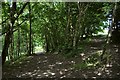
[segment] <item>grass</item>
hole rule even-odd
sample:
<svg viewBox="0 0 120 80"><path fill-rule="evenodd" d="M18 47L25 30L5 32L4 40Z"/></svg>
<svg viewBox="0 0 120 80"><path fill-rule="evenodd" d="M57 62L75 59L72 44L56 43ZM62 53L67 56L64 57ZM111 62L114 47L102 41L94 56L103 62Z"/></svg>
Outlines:
<svg viewBox="0 0 120 80"><path fill-rule="evenodd" d="M17 64L18 65L21 61L25 61L27 58L27 56L23 55L20 56L15 58L13 62L11 60L7 61L6 62L5 64L6 66L9 65Z"/></svg>
<svg viewBox="0 0 120 80"><path fill-rule="evenodd" d="M97 68L105 64L102 64L102 63L100 59L101 57L101 53L103 52L99 52L99 51L91 55L84 60L80 63L79 64L75 64L74 67L77 69L92 69ZM108 54L106 53L103 57L105 58L103 59L109 60L111 60L107 58L110 58L110 54Z"/></svg>

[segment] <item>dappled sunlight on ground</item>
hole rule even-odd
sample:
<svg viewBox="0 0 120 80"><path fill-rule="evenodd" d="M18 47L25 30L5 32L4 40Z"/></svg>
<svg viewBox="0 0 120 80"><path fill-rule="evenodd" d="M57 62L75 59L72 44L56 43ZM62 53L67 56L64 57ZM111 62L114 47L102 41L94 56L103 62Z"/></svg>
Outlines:
<svg viewBox="0 0 120 80"><path fill-rule="evenodd" d="M4 76L11 77L16 77L23 78L27 77L42 78L49 77L54 78L58 77L60 78L69 77L73 78L73 77L77 78L80 77L89 78L89 77L93 78L104 77L108 77L112 76L112 72L111 68L110 70L108 69L112 67L112 65L111 64L107 64L106 67L108 67L102 70L102 67L100 70L100 68L96 70L79 70L75 69L72 65L73 65L77 62L74 60L66 60L66 62L63 58L63 60L55 61L57 60L55 57L54 59L56 60L52 60L53 58L49 55L46 55L42 56L38 56L30 57L28 61L27 59L25 64L25 62L20 63L20 65L17 65L13 70L11 65L8 70L8 67L4 67L4 69L3 78ZM54 55L54 57L56 56L58 59L58 56L59 55ZM48 58L46 58L46 56L49 57L49 61ZM120 73L117 73L118 76Z"/></svg>
<svg viewBox="0 0 120 80"><path fill-rule="evenodd" d="M10 66L5 65L4 67L3 65L3 78L7 77L8 78L16 78L14 77L22 78L26 78L30 77L37 78L48 78L46 77L53 78L66 78L64 77L71 78L94 78L92 79L99 78L110 78L108 77L114 78L118 78L120 75L120 60L117 56L120 54L116 53L117 46L113 45L114 49L110 49L114 52L110 52L114 54L113 55L112 61L111 61L102 67L98 68L90 69L77 69L73 66L76 64L80 63L86 59L88 59L89 56L96 53L101 53L102 51L103 41L99 40L95 41L96 42L91 41L91 43L86 44L85 49L84 51L80 53L80 55L74 58L66 58L56 52L53 54L38 53L37 54L37 55L30 56L25 59L26 60L21 61L18 63L11 64Z"/></svg>

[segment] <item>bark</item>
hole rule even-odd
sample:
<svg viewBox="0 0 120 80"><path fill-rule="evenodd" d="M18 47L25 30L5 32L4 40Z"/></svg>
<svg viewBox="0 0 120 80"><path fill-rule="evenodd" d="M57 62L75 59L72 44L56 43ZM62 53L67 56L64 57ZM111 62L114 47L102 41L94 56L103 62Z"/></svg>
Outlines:
<svg viewBox="0 0 120 80"><path fill-rule="evenodd" d="M34 43L32 38L32 54L34 54Z"/></svg>
<svg viewBox="0 0 120 80"><path fill-rule="evenodd" d="M70 3L66 3L66 6L68 10L66 11L68 12L67 15L67 24L65 30L65 35L66 39L65 37L65 43L68 44L69 44L69 40L70 34L69 36L70 28L70 11L71 11L70 7Z"/></svg>
<svg viewBox="0 0 120 80"><path fill-rule="evenodd" d="M20 28L18 26L18 45L17 43L18 47L17 55L19 58L20 48Z"/></svg>
<svg viewBox="0 0 120 80"><path fill-rule="evenodd" d="M6 60L6 56L8 55L8 49L11 42L10 43L10 39L12 35L10 34L10 30L5 36L4 47L3 45L2 56L2 64L4 64Z"/></svg>
<svg viewBox="0 0 120 80"><path fill-rule="evenodd" d="M2 52L2 64L3 66L6 60L6 56L8 55L8 50L9 46L11 43L12 36L13 32L13 26L15 22L15 20L17 20L20 14L22 14L22 13L24 9L27 4L28 3L25 3L18 13L17 17L15 19L14 14L16 13L16 2L13 2L12 9L11 7L10 14L10 19L11 23L10 21L9 26L8 32L6 32L4 44Z"/></svg>
<svg viewBox="0 0 120 80"><path fill-rule="evenodd" d="M78 20L77 25L78 23L77 27L77 30L80 30L81 26L80 21L81 23L81 10L80 6L81 8L81 3L80 2L77 4L78 8L78 12L79 12L78 16ZM76 40L74 44L76 45L74 46L77 46L79 41L80 35L80 31L76 31L75 35L76 33L76 39L74 40Z"/></svg>
<svg viewBox="0 0 120 80"><path fill-rule="evenodd" d="M10 43L11 41L10 50L10 60L13 61L15 55L14 52L14 36L12 32L11 35L11 39Z"/></svg>
<svg viewBox="0 0 120 80"><path fill-rule="evenodd" d="M12 38L13 34L12 36L13 32L13 26L15 22L15 17L14 16L16 9L16 2L13 2L10 12L10 21L12 21L8 24L9 26L8 33L6 33L5 38L4 46L2 52L2 64L4 64L6 60L6 56L8 55L8 50L10 43L11 45Z"/></svg>
<svg viewBox="0 0 120 80"><path fill-rule="evenodd" d="M45 37L46 45L45 43L46 51L47 52L49 52L49 44L48 39L46 34L45 33Z"/></svg>
<svg viewBox="0 0 120 80"><path fill-rule="evenodd" d="M109 27L108 35L106 36L105 45L104 45L101 57L101 62L103 59L103 55L105 54L107 46L110 42L110 34L112 33L112 29L114 26L114 20L116 7L116 3L115 2L114 9L112 15L113 15L112 20L112 25L110 26L109 24L110 29Z"/></svg>
<svg viewBox="0 0 120 80"><path fill-rule="evenodd" d="M31 38L32 33L30 32L32 32L31 25L31 10L30 1L29 3L29 19L30 27L29 40L29 55L31 55L32 50L32 46L31 46L32 44L31 39L32 41L32 36Z"/></svg>

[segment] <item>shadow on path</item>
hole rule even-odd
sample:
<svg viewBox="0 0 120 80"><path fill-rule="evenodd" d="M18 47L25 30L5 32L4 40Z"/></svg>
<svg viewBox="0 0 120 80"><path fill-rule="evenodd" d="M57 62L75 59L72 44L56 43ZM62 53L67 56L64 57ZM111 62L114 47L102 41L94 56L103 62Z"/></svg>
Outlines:
<svg viewBox="0 0 120 80"><path fill-rule="evenodd" d="M106 67L101 73L101 69L90 69L78 70L73 67L73 65L81 62L83 57L83 56L80 55L75 58L71 58L67 59L62 56L63 55L57 54L48 54L40 53L37 55L27 57L27 59L16 64L10 65L4 65L3 68L3 78L26 78L30 77L35 78L47 78L45 77L54 78L65 78L63 77L72 78L110 78L110 77L114 78L118 78L120 75L120 61L118 56L120 55L120 54L119 54L115 52L114 53L115 49L116 48L112 48L112 53L114 56L113 55L113 60L110 65L113 65ZM83 52L85 57L92 54L93 53L97 51L101 51L103 46L104 40L103 38L100 39L96 38L98 39L94 38L96 39L91 40L91 42L87 43ZM118 62L115 61L119 60L118 61Z"/></svg>

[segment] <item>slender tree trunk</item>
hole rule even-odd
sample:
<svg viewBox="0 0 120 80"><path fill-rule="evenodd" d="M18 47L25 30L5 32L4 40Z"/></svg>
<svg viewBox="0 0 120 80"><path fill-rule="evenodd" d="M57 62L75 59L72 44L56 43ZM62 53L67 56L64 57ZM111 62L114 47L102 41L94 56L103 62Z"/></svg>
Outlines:
<svg viewBox="0 0 120 80"><path fill-rule="evenodd" d="M12 31L11 32L11 39L10 43L11 41L10 50L10 60L13 61L14 55L14 49L13 46L14 48L14 43L13 38L14 40L13 36L14 38Z"/></svg>
<svg viewBox="0 0 120 80"><path fill-rule="evenodd" d="M2 53L2 64L4 64L6 60L6 56L8 55L8 49L12 39L13 34L12 36L13 32L13 26L15 22L15 17L14 16L16 9L16 2L13 2L12 5L10 12L10 20L11 22L9 23L9 27L8 31L9 29L8 33L6 33L4 45Z"/></svg>
<svg viewBox="0 0 120 80"><path fill-rule="evenodd" d="M18 26L18 50L17 55L19 58L20 52L20 28Z"/></svg>
<svg viewBox="0 0 120 80"><path fill-rule="evenodd" d="M13 26L15 22L16 19L18 19L19 15L23 13L23 10L28 3L25 3L18 13L16 18L14 15L16 12L16 2L13 2L12 5L10 12L10 23L8 24L9 26L9 28L7 32L6 32L4 44L2 52L2 64L3 66L6 60L6 56L8 55L8 49L11 42L10 43L11 39L13 32Z"/></svg>
<svg viewBox="0 0 120 80"><path fill-rule="evenodd" d="M108 35L106 37L105 45L104 45L101 57L101 62L103 59L103 55L105 54L108 43L109 45L110 39L110 34L112 33L112 29L114 26L114 21L116 8L116 4L115 2L114 9L112 15L113 15L112 20L112 25L110 26L109 24L110 29L109 27Z"/></svg>
<svg viewBox="0 0 120 80"><path fill-rule="evenodd" d="M81 21L81 10L80 6L81 8L81 3L79 3L81 2L77 3L78 9L78 13L79 11L78 16L78 24L77 22L78 26L77 24L77 30L80 30L81 26L80 21L81 23L80 19ZM79 42L80 36L80 34L81 36L80 31L76 31L76 40L74 44L77 46Z"/></svg>
<svg viewBox="0 0 120 80"><path fill-rule="evenodd" d="M30 1L29 4L29 19L30 27L29 40L29 55L31 55L32 49L32 45L31 47L32 44L31 39L32 41L31 32L32 32L31 25L31 10Z"/></svg>
<svg viewBox="0 0 120 80"><path fill-rule="evenodd" d="M67 15L67 24L65 30L65 38L64 36L66 45L67 47L69 44L69 40L70 36L69 31L70 33L70 11L71 11L70 7L70 3L66 3L67 11L68 12Z"/></svg>
<svg viewBox="0 0 120 80"><path fill-rule="evenodd" d="M26 41L27 45L26 44L27 47L27 51L29 54L29 34L26 35L27 43Z"/></svg>
<svg viewBox="0 0 120 80"><path fill-rule="evenodd" d="M2 64L4 64L6 60L6 56L8 55L8 49L11 42L10 43L10 39L12 35L11 35L9 31L5 36L4 47L3 45L2 56Z"/></svg>
<svg viewBox="0 0 120 80"><path fill-rule="evenodd" d="M34 42L32 38L32 54L34 54ZM33 38L33 37L32 37Z"/></svg>
<svg viewBox="0 0 120 80"><path fill-rule="evenodd" d="M46 51L47 52L49 52L49 44L47 35L45 33L45 37L46 45L45 43Z"/></svg>

